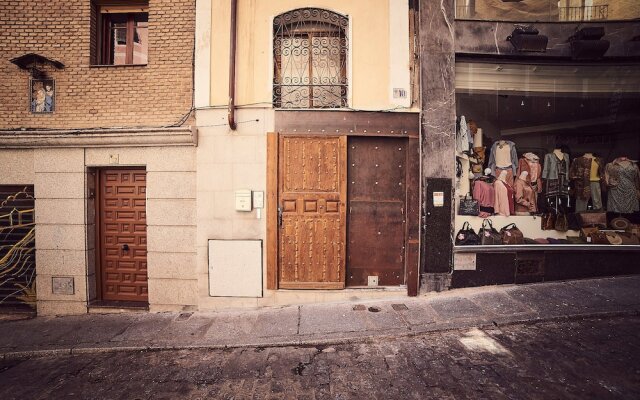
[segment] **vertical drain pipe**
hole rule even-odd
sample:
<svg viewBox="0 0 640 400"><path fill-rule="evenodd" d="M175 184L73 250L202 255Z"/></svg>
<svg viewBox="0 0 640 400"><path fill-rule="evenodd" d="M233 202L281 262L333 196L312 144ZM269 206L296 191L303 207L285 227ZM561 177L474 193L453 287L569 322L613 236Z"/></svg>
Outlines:
<svg viewBox="0 0 640 400"><path fill-rule="evenodd" d="M235 86L236 54L237 28L237 0L231 0L231 9L230 32L230 49L229 72L229 93L228 116L228 123L231 130L236 130L237 126L235 119Z"/></svg>

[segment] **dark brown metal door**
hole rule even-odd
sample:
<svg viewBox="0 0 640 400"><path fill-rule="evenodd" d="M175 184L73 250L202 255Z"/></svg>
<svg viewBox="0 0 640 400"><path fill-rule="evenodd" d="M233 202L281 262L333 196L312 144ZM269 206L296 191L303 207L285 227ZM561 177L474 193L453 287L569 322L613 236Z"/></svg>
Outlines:
<svg viewBox="0 0 640 400"><path fill-rule="evenodd" d="M111 169L100 171L100 270L102 300L129 301L148 302L147 266L146 203L146 172L142 169Z"/></svg>
<svg viewBox="0 0 640 400"><path fill-rule="evenodd" d="M369 276L378 276L378 285L387 286L405 284L404 258L405 250L406 170L407 140L396 138L350 137L348 145L348 173L347 282L347 286L367 286Z"/></svg>
<svg viewBox="0 0 640 400"><path fill-rule="evenodd" d="M309 137L281 136L279 145L281 154L278 177L279 197L279 287L291 289L336 289L345 287L345 277L346 191L345 185L346 173L346 137Z"/></svg>

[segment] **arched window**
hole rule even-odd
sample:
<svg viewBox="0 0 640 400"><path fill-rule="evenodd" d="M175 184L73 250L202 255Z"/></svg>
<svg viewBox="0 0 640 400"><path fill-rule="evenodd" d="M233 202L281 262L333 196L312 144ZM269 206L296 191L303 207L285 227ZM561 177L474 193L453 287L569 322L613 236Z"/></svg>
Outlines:
<svg viewBox="0 0 640 400"><path fill-rule="evenodd" d="M330 11L316 8L305 8L293 10L275 17L273 26L274 38L274 60L273 105L278 108L338 108L347 106L347 91L348 85L346 73L348 41L347 34L348 18Z"/></svg>

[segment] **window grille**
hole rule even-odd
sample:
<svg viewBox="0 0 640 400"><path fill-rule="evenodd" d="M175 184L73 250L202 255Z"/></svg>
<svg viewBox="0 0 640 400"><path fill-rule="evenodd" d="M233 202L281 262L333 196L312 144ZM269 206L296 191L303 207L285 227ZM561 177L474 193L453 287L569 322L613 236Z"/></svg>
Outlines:
<svg viewBox="0 0 640 400"><path fill-rule="evenodd" d="M347 106L347 94L348 84L346 74L348 47L347 29L348 25L348 18L330 11L314 8L305 8L291 11L280 15L274 18L274 60L273 105L278 108L338 108Z"/></svg>

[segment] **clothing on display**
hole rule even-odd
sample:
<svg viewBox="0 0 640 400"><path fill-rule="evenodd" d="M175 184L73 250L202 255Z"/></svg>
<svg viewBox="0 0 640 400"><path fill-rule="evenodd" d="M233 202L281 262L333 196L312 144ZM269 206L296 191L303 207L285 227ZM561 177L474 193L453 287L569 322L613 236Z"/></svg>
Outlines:
<svg viewBox="0 0 640 400"><path fill-rule="evenodd" d="M504 169L511 168L512 172L511 177L516 176L517 172L518 159L516 147L514 142L503 140L499 140L492 145L488 163L488 166L495 174L496 168Z"/></svg>
<svg viewBox="0 0 640 400"><path fill-rule="evenodd" d="M515 181L514 187L515 195L515 215L530 215L537 212L537 195L530 183L527 180L528 174L525 170Z"/></svg>
<svg viewBox="0 0 640 400"><path fill-rule="evenodd" d="M469 144L472 143L472 139L469 133L469 129L466 120L465 116L460 116L460 123L457 137L456 138L456 152L461 153L468 152L470 148Z"/></svg>
<svg viewBox="0 0 640 400"><path fill-rule="evenodd" d="M591 200L593 209L601 209L602 205L600 183L600 177L604 176L604 164L600 158L596 157L589 153L577 158L572 161L570 169L570 178L573 184L576 200L576 212L586 211L589 199Z"/></svg>
<svg viewBox="0 0 640 400"><path fill-rule="evenodd" d="M478 200L480 208L479 216L483 218L493 215L494 211L495 196L495 192L493 184L487 179L480 178L475 180L473 184L473 198Z"/></svg>
<svg viewBox="0 0 640 400"><path fill-rule="evenodd" d="M533 153L526 153L519 159L518 164L517 175L520 176L523 172L527 172L526 181L531 184L532 188L539 193L542 191L542 185L540 181L542 167L538 156Z"/></svg>
<svg viewBox="0 0 640 400"><path fill-rule="evenodd" d="M640 195L640 171L636 163L625 157L619 157L612 162L607 164L605 170L605 178L608 188L607 208L609 212L626 213L631 213L640 211L639 197Z"/></svg>
<svg viewBox="0 0 640 400"><path fill-rule="evenodd" d="M569 183L568 179L569 175L569 155L555 150L553 152L546 154L543 166L542 178L545 180L545 194L547 197L562 196L569 196Z"/></svg>
<svg viewBox="0 0 640 400"><path fill-rule="evenodd" d="M494 183L495 198L494 205L494 210L497 215L509 216L515 213L514 204L514 190L512 186L508 184L505 180L508 171L502 171L498 178Z"/></svg>
<svg viewBox="0 0 640 400"><path fill-rule="evenodd" d="M481 106L464 96L463 101L457 105L457 111L464 110L470 114L457 118L467 129L458 126L455 159L460 171L456 176L453 206L455 228L462 236L454 242L456 246L468 245L467 235L473 236L482 225L480 245L519 245L510 249L460 249L464 252L517 252L537 253L544 258L547 254L560 252L558 245L570 245L564 251L588 251L587 246L600 245L636 246L640 250L640 161L633 161L640 156L640 143L629 125L573 127L564 119L579 115L583 119L595 118L608 111L595 102L577 111L560 102L545 98L537 103L498 97L494 108ZM503 227L501 237L495 229L491 229L491 220ZM485 136L475 120L485 124ZM555 245L547 248L532 249L540 245ZM491 114L499 108L500 115ZM511 106L519 104L526 106L521 108ZM598 253L603 248L591 248ZM555 109L561 106L563 113Z"/></svg>
<svg viewBox="0 0 640 400"><path fill-rule="evenodd" d="M515 176L511 167L497 167L493 170L494 176L498 177L503 171L505 174L504 180L511 186L513 186Z"/></svg>

